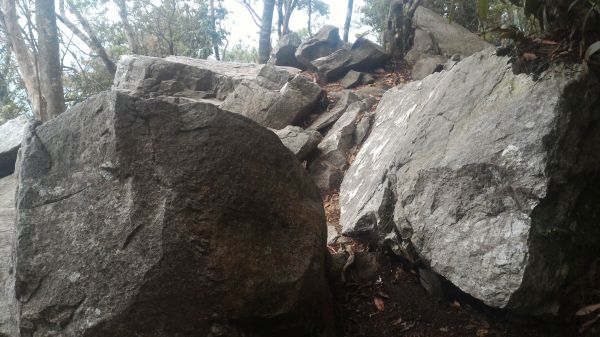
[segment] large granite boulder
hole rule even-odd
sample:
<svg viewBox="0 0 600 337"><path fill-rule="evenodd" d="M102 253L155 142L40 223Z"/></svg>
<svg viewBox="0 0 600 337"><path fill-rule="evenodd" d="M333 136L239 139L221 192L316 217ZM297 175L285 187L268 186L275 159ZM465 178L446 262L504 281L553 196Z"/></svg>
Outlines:
<svg viewBox="0 0 600 337"><path fill-rule="evenodd" d="M357 145L355 133L357 125L364 120L370 120L366 114L371 107L376 101L372 99L364 99L366 100L356 102L349 105L342 115L331 128L317 147L318 151L314 159L309 164L308 169L313 179L319 188L324 192L338 189L342 181L345 172L349 165L348 159Z"/></svg>
<svg viewBox="0 0 600 337"><path fill-rule="evenodd" d="M20 302L20 337L70 336L74 337L139 336L332 336L331 302L324 271L326 232L324 213L319 191L293 154L283 146L275 134L245 117L223 111L208 103L174 104L166 101L136 97L115 91L99 94L34 129L24 143L18 193L16 255L16 296Z"/></svg>
<svg viewBox="0 0 600 337"><path fill-rule="evenodd" d="M296 59L295 52L302 42L298 34L294 32L290 32L279 39L275 48L273 49L271 57L268 62L268 64L279 66L285 66L298 68L302 69L306 68Z"/></svg>
<svg viewBox="0 0 600 337"><path fill-rule="evenodd" d="M8 121L0 126L0 178L11 174L14 170L18 150L28 122L27 117L21 116Z"/></svg>
<svg viewBox="0 0 600 337"><path fill-rule="evenodd" d="M351 60L352 56L349 50L344 49L340 49L326 56L317 59L311 62L314 67L320 75L320 76L324 76L327 81L332 81L337 79L343 76L348 70L347 66Z"/></svg>
<svg viewBox="0 0 600 337"><path fill-rule="evenodd" d="M433 41L434 46L428 47L433 51L438 50L441 55L450 56L457 54L466 57L483 50L492 46L491 44L479 38L479 37L460 25L454 22L449 22L449 20L420 5L415 12L413 19L413 26L420 30L429 33Z"/></svg>
<svg viewBox="0 0 600 337"><path fill-rule="evenodd" d="M194 100L212 100L217 104L231 94L242 81L253 81L266 86L275 86L279 83L278 89L300 70L287 67L276 67L265 65L250 64L197 59L178 56L170 56L164 59L160 58L136 55L125 55L119 61L113 87L116 89L129 91L135 94L150 96L169 96L182 97Z"/></svg>
<svg viewBox="0 0 600 337"><path fill-rule="evenodd" d="M314 109L318 108L325 94L324 90L303 75L297 75L282 86L280 90L271 90L254 82L242 82L228 98L221 105L222 109L240 114L252 119L265 127L277 129L281 129L289 125L293 125L297 124L310 114Z"/></svg>
<svg viewBox="0 0 600 337"><path fill-rule="evenodd" d="M340 49L344 48L345 46L339 35L339 28L331 25L323 25L313 37L305 41L297 48L295 56L298 61L306 67L310 69L315 69L311 62L319 58L327 56Z"/></svg>
<svg viewBox="0 0 600 337"><path fill-rule="evenodd" d="M319 132L314 130L305 130L297 126L288 126L280 130L272 130L280 139L285 146L296 155L297 159L301 161L305 159L316 148L323 138Z"/></svg>
<svg viewBox="0 0 600 337"><path fill-rule="evenodd" d="M359 37L352 45L351 49L352 59L348 66L352 69L362 71L369 71L385 66L389 59L389 56L383 47L363 37Z"/></svg>
<svg viewBox="0 0 600 337"><path fill-rule="evenodd" d="M597 82L586 83L579 72L560 66L553 67L537 82L527 75L513 75L507 57L495 57L493 49L487 49L461 61L451 69L388 91L383 97L377 109L373 129L344 178L340 194L342 234L393 244L393 248L410 258L419 260L469 294L494 307L509 308L530 313L556 312L568 297L564 293L600 254L600 214L597 210L600 203L600 127L598 123L600 88Z"/></svg>
<svg viewBox="0 0 600 337"><path fill-rule="evenodd" d="M317 130L322 131L333 125L345 112L352 103L360 101L360 98L353 92L349 90L345 90L333 93L330 95L336 99L335 103L330 105L327 110L318 116L311 124L308 128L310 130Z"/></svg>
<svg viewBox="0 0 600 337"><path fill-rule="evenodd" d="M413 20L414 33L413 44L405 57L407 64L412 67L412 78L415 80L420 80L433 73L448 68L447 62L451 57L460 59L493 46L491 44L483 40L465 28L454 22L449 22L448 19L441 16L429 9L419 6L416 11Z"/></svg>
<svg viewBox="0 0 600 337"><path fill-rule="evenodd" d="M17 319L16 321L18 307L14 292L14 280L12 255L15 230L15 196L17 188L17 178L15 174L0 178L0 336L7 336L9 337L18 336L17 329Z"/></svg>
<svg viewBox="0 0 600 337"><path fill-rule="evenodd" d="M220 106L225 110L241 114L254 120L263 126L278 129L297 122L311 112L317 105L324 93L320 87L302 75L298 75L299 69L275 66L224 62L171 56L164 59L136 55L124 57L120 60L114 82L114 89L126 91L138 96L167 98L174 102L205 102Z"/></svg>

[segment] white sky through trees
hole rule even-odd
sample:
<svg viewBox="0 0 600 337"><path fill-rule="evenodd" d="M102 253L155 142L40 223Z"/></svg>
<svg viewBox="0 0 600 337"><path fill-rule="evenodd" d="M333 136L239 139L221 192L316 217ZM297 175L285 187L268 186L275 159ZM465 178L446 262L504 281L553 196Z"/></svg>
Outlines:
<svg viewBox="0 0 600 337"><path fill-rule="evenodd" d="M225 27L230 33L228 39L231 45L235 44L241 41L243 45L258 45L258 36L259 28L255 25L246 9L235 0L225 0L224 5L229 12ZM347 0L322 0L329 5L330 13L327 18L319 18L316 21L313 14L313 27L319 27L325 23L334 25L340 27L340 36L344 24L347 6ZM291 16L290 29L294 31L307 27L307 15L305 11L295 10ZM364 5L364 0L355 0L351 28L349 38L350 41L355 40L355 34L367 29L357 29L357 25L360 15L358 8ZM262 0L256 2L255 8L257 13L262 13ZM276 12L273 18L273 24L276 24L277 17ZM276 34L272 37L273 45L276 43ZM312 33L316 32L315 28Z"/></svg>

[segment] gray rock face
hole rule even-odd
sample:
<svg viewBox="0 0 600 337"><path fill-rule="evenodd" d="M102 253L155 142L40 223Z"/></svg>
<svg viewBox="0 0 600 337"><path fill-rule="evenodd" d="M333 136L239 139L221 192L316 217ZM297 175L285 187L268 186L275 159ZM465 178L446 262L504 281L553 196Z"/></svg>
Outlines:
<svg viewBox="0 0 600 337"><path fill-rule="evenodd" d="M292 125L297 123L309 114L316 108L321 101L324 95L324 91L316 84L312 82L307 78L301 75L296 75L293 79L283 85L280 90L271 90L254 82L242 82L229 97L225 100L221 106L222 109L240 114L249 118L266 127L277 129L282 129L288 125Z"/></svg>
<svg viewBox="0 0 600 337"><path fill-rule="evenodd" d="M348 71L347 65L348 65L352 57L351 52L345 49L341 49L334 52L329 55L319 58L311 62L316 69L318 73L323 75L326 77L327 81L331 81L337 79L342 76Z"/></svg>
<svg viewBox="0 0 600 337"><path fill-rule="evenodd" d="M159 97L169 99L175 103L186 101L193 102L205 102L220 106L225 110L241 114L258 122L263 126L279 129L296 122L310 112L324 93L318 85L297 74L299 69L266 65L246 64L193 59L182 57L168 57L164 59L142 56L125 56L120 61L114 84L114 88L145 97Z"/></svg>
<svg viewBox="0 0 600 337"><path fill-rule="evenodd" d="M291 31L291 33L284 35L278 42L276 46L272 51L272 55L268 63L273 65L293 67L302 69L306 68L295 58L295 52L302 42L300 38L297 33Z"/></svg>
<svg viewBox="0 0 600 337"><path fill-rule="evenodd" d="M362 79L363 75L362 73L352 70L351 69L340 81L340 85L347 89L352 88L361 84Z"/></svg>
<svg viewBox="0 0 600 337"><path fill-rule="evenodd" d="M14 235L15 231L15 196L17 185L17 180L16 175L11 175L0 179L0 336L17 336L17 302L14 295L14 279L12 271L13 265L12 259Z"/></svg>
<svg viewBox="0 0 600 337"><path fill-rule="evenodd" d="M442 17L431 10L420 5L415 12L413 20L413 25L420 30L430 33L433 40L433 46L430 47L432 51L438 51L442 55L449 57L455 54L465 57L493 46L491 44L483 40L465 28L454 22L450 23L447 18Z"/></svg>
<svg viewBox="0 0 600 337"><path fill-rule="evenodd" d="M272 82L284 83L297 73L297 69L251 64L222 62L211 60L203 60L171 56L164 59L152 57L135 55L128 55L120 59L114 81L114 88L138 94L184 97L197 100L208 99L214 99L221 102L243 81L254 81L260 84Z"/></svg>
<svg viewBox="0 0 600 337"><path fill-rule="evenodd" d="M298 61L306 67L313 69L314 67L311 62L321 57L327 56L338 50L343 48L344 44L339 35L339 28L331 25L323 25L313 37L304 42L297 48L295 56Z"/></svg>
<svg viewBox="0 0 600 337"><path fill-rule="evenodd" d="M421 58L416 62L412 68L412 80L419 80L423 79L433 73L438 72L445 69L445 63L447 62L447 58L443 56L436 55L430 56L428 55Z"/></svg>
<svg viewBox="0 0 600 337"><path fill-rule="evenodd" d="M352 59L349 65L350 68L361 71L368 71L382 67L389 61L389 57L384 48L369 40L361 37L354 42L351 48Z"/></svg>
<svg viewBox="0 0 600 337"><path fill-rule="evenodd" d="M463 60L452 69L386 92L378 106L372 131L344 178L340 194L342 234L374 240L397 237L399 248L408 258L418 258L463 290L491 306L533 313L556 312L560 303L566 299L561 292L600 255L599 213L593 211L599 203L600 126L593 119L600 111L590 100L599 96L597 83L587 84L575 73L562 68L552 69L536 84L526 75L513 75L506 58L497 57L488 49Z"/></svg>
<svg viewBox="0 0 600 337"><path fill-rule="evenodd" d="M317 147L319 151L317 157L310 164L308 169L318 187L323 191L327 191L339 188L345 171L348 167L348 156L356 145L354 135L357 123L363 118L367 118L364 114L374 103L371 99L350 104L347 109L328 132L321 143Z"/></svg>
<svg viewBox="0 0 600 337"><path fill-rule="evenodd" d="M225 335L271 336L275 332L280 335L333 336L330 298L324 272L326 233L324 213L319 191L292 153L283 146L275 134L244 117L223 111L211 104L201 103L177 105L163 101L130 96L119 92L106 92L89 99L34 130L24 144L18 196L18 238L16 242L16 295L21 304L20 328L22 337L69 336L77 337L136 336L208 336L217 331L226 331Z"/></svg>
<svg viewBox="0 0 600 337"><path fill-rule="evenodd" d="M8 121L0 126L0 178L11 174L14 170L18 150L21 144L21 141L28 122L26 117L22 116Z"/></svg>
<svg viewBox="0 0 600 337"><path fill-rule="evenodd" d="M335 93L332 95L338 96L338 100L331 108L319 115L317 119L313 122L311 124L308 129L311 130L317 130L321 131L334 124L344 113L347 109L350 104L360 101L360 98L353 92L348 90L344 90L339 93Z"/></svg>
<svg viewBox="0 0 600 337"><path fill-rule="evenodd" d="M294 126L288 126L280 130L273 130L285 146L293 152L300 161L306 158L317 146L323 138L319 132L312 130L305 130L300 127Z"/></svg>

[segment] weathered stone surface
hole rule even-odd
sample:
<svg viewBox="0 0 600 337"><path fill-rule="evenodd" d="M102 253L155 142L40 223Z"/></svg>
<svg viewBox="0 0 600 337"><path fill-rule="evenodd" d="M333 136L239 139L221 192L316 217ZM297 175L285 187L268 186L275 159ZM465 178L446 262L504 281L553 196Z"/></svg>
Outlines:
<svg viewBox="0 0 600 337"><path fill-rule="evenodd" d="M333 93L332 96L337 96L337 102L326 111L321 114L314 122L312 122L308 129L311 130L317 130L321 131L334 124L344 113L347 109L350 104L360 101L360 99L356 94L349 90L345 90L338 93Z"/></svg>
<svg viewBox="0 0 600 337"><path fill-rule="evenodd" d="M14 293L14 279L12 271L13 265L12 258L14 234L15 234L15 197L17 185L17 180L16 175L11 175L0 179L0 336L17 336L17 303Z"/></svg>
<svg viewBox="0 0 600 337"><path fill-rule="evenodd" d="M349 68L360 71L368 71L376 69L385 65L389 59L389 57L384 48L373 42L365 38L361 37L356 40L352 45L351 50L352 58L349 64Z"/></svg>
<svg viewBox="0 0 600 337"><path fill-rule="evenodd" d="M314 67L311 62L321 57L327 56L340 49L344 48L344 44L339 35L339 28L331 25L323 25L313 37L304 42L297 48L295 56L298 61L306 67L313 69Z"/></svg>
<svg viewBox="0 0 600 337"><path fill-rule="evenodd" d="M295 52L302 42L300 38L297 33L293 32L285 35L279 39L277 44L275 48L273 49L271 57L268 63L273 65L293 67L302 69L306 68L295 58Z"/></svg>
<svg viewBox="0 0 600 337"><path fill-rule="evenodd" d="M328 81L332 81L337 79L344 75L348 70L347 66L350 61L352 56L349 50L341 49L334 52L329 55L319 58L311 62L316 69L318 73L324 75Z"/></svg>
<svg viewBox="0 0 600 337"><path fill-rule="evenodd" d="M296 75L293 79L288 82L278 91L268 89L254 82L247 81L240 84L231 95L228 96L221 106L222 109L240 114L253 120L266 127L277 129L282 129L288 125L292 125L298 122L305 117L316 107L323 97L324 92L318 85L301 75Z"/></svg>
<svg viewBox="0 0 600 337"><path fill-rule="evenodd" d="M11 174L14 170L18 150L20 146L22 138L28 122L27 117L21 116L8 121L0 126L0 178Z"/></svg>
<svg viewBox="0 0 600 337"><path fill-rule="evenodd" d="M472 54L493 46L465 28L454 22L449 22L447 18L442 17L431 10L420 5L415 12L413 20L413 25L420 30L430 33L433 38L433 50L438 49L440 54L449 57L455 54L459 54L465 57Z"/></svg>
<svg viewBox="0 0 600 337"><path fill-rule="evenodd" d="M412 80L420 80L426 77L435 72L438 72L445 69L444 66L448 60L445 56L435 55L428 55L421 58L416 62L412 68Z"/></svg>
<svg viewBox="0 0 600 337"><path fill-rule="evenodd" d="M20 328L22 337L71 336L99 337L114 336L208 336L217 331L227 331L227 336L272 336L274 331L279 335L332 336L329 295L324 272L326 233L324 213L320 193L293 154L283 146L275 134L244 117L223 111L211 104L201 103L177 105L160 100L140 98L113 91L97 95L36 128L24 143L18 195L18 238L16 244L16 296L21 302Z"/></svg>
<svg viewBox="0 0 600 337"><path fill-rule="evenodd" d="M514 75L504 58L494 56L493 49L488 49L461 61L451 69L388 91L378 106L372 131L344 178L340 194L342 234L370 238L397 235L405 255L410 258L418 258L464 291L494 307L510 308L531 313L555 312L564 299L561 292L600 255L599 213L594 211L600 201L600 128L596 119L600 112L593 100L600 96L598 83L584 83L577 73L557 66L536 82L526 75Z"/></svg>
<svg viewBox="0 0 600 337"><path fill-rule="evenodd" d="M317 131L311 130L305 130L300 127L294 126L288 126L280 130L273 130L285 146L293 152L300 161L306 158L317 146L323 138L321 134Z"/></svg>
<svg viewBox="0 0 600 337"><path fill-rule="evenodd" d="M364 112L372 106L373 102L369 100L365 100L350 104L347 109L328 132L321 143L317 147L319 151L317 156L310 164L308 169L318 187L323 191L327 191L333 189L337 189L340 185L345 171L348 167L348 163L347 156L355 145L353 136L355 131L357 122Z"/></svg>
<svg viewBox="0 0 600 337"><path fill-rule="evenodd" d="M165 59L138 55L127 55L120 59L114 81L114 88L148 96L154 95L184 97L196 100L215 99L217 104L226 99L242 81L252 81L270 90L278 90L291 78L298 73L298 69L286 67L276 67L265 65L225 62L210 60L195 59L177 56L170 56Z"/></svg>
<svg viewBox="0 0 600 337"><path fill-rule="evenodd" d="M414 34L413 45L406 55L404 60L409 64L407 65L413 66L418 60L427 55L441 55L438 45L431 33L423 30L419 28L416 28Z"/></svg>
<svg viewBox="0 0 600 337"><path fill-rule="evenodd" d="M360 84L361 84L363 73L352 70L351 69L340 81L340 85L347 89L352 88Z"/></svg>

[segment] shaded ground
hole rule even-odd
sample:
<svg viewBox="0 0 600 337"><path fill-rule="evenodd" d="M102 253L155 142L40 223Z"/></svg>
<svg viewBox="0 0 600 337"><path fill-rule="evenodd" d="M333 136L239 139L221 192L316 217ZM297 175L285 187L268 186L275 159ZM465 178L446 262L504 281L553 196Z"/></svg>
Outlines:
<svg viewBox="0 0 600 337"><path fill-rule="evenodd" d="M336 286L337 291L336 298L341 336L348 337L468 337L556 337L583 336L600 336L600 330L591 330L586 334L578 334L581 322L564 322L556 319L544 321L531 318L511 317L503 312L493 311L463 298L437 299L428 294L420 284L416 273L406 269L399 260L383 256L377 278L373 281L355 282L349 279L343 285L339 280Z"/></svg>

